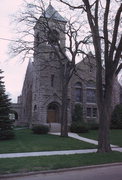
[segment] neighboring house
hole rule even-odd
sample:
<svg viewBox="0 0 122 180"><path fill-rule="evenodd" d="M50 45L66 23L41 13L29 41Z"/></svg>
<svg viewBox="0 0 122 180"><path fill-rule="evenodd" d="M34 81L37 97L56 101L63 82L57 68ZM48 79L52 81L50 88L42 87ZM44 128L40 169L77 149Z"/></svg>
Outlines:
<svg viewBox="0 0 122 180"><path fill-rule="evenodd" d="M52 131L60 131L61 107L61 76L60 65L57 57L54 52L54 51L48 41L45 39L41 24L37 22L37 23L34 29L35 31L35 40L34 45L35 43L34 62L30 61L28 65L24 82L21 96L19 100L21 105L21 116L16 124L20 125L26 125L30 127L36 124L49 124ZM90 52L89 57L85 58L77 64L77 72L72 78L69 84L68 93L68 123L71 124L73 111L74 111L75 104L79 103L83 106L83 111L84 121L89 122L98 122L98 115L96 101L96 85L95 81L96 77L96 71L95 60L92 54ZM63 33L65 30L65 26L67 22L50 4L44 14L45 17L50 19L49 23L50 27L55 35L55 37L59 39L61 47L64 48L65 46L65 34ZM114 86L113 95L113 107L120 102L120 85L116 79ZM55 38L54 40L49 33L49 40L53 42L55 46ZM39 22L44 22L44 18L42 15L39 19ZM59 24L61 28L61 32L58 28ZM42 43L38 43L43 39L44 40Z"/></svg>

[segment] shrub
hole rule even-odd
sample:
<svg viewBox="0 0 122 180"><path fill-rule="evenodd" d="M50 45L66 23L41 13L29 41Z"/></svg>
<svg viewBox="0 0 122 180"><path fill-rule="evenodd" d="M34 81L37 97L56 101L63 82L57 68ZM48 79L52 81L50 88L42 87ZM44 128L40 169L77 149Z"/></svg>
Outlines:
<svg viewBox="0 0 122 180"><path fill-rule="evenodd" d="M0 140L6 140L13 139L15 136L15 134L13 130L0 130Z"/></svg>
<svg viewBox="0 0 122 180"><path fill-rule="evenodd" d="M77 121L82 121L83 123L83 109L81 105L82 104L76 104L74 110L73 116L72 117L72 121L77 122L75 121L79 122Z"/></svg>
<svg viewBox="0 0 122 180"><path fill-rule="evenodd" d="M84 133L88 132L89 129L88 128L86 124L85 123L77 122L73 122L71 125L70 130L71 132L78 133Z"/></svg>
<svg viewBox="0 0 122 180"><path fill-rule="evenodd" d="M94 130L98 130L99 128L99 124L97 123L89 123L89 129Z"/></svg>
<svg viewBox="0 0 122 180"><path fill-rule="evenodd" d="M36 125L38 126L34 126L32 129L33 133L36 134L47 134L49 131L49 127L46 125Z"/></svg>
<svg viewBox="0 0 122 180"><path fill-rule="evenodd" d="M122 129L122 104L118 104L120 105L116 105L114 110L113 111L111 119L111 128L116 129Z"/></svg>
<svg viewBox="0 0 122 180"><path fill-rule="evenodd" d="M74 110L74 112L72 118L72 123L70 127L70 131L76 133L83 133L88 132L88 127L86 123L84 123L83 116L83 109L81 105L82 104L76 104Z"/></svg>

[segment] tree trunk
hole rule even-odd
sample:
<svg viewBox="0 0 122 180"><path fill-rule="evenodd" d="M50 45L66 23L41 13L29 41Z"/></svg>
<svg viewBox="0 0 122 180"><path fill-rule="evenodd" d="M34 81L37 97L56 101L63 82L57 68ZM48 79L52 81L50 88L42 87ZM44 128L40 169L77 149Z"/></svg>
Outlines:
<svg viewBox="0 0 122 180"><path fill-rule="evenodd" d="M109 133L110 122L110 118L107 107L108 106L104 105L103 106L99 111L99 117L100 125L99 130L98 145L98 152L109 152L111 151L110 142L109 136L110 132Z"/></svg>
<svg viewBox="0 0 122 180"><path fill-rule="evenodd" d="M68 127L67 112L68 100L67 96L68 92L68 87L67 83L64 83L62 90L62 109L61 114L62 112L61 117L61 136L66 136L67 138L68 134Z"/></svg>
<svg viewBox="0 0 122 180"><path fill-rule="evenodd" d="M111 77L111 80L108 86L108 88L106 88L106 91L104 97L103 103L99 103L98 107L99 111L99 121L100 125L99 129L98 146L98 152L109 152L111 151L110 142L110 125L112 109L112 90L113 84L112 86L113 82Z"/></svg>

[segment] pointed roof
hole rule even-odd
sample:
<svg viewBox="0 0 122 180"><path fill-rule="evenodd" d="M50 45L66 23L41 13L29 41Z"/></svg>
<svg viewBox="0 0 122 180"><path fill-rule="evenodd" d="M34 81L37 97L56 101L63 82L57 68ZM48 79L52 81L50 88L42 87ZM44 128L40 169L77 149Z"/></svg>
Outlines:
<svg viewBox="0 0 122 180"><path fill-rule="evenodd" d="M51 2L43 14L44 17L51 19L57 20L58 21L67 22L67 20L62 17L54 8L51 4Z"/></svg>

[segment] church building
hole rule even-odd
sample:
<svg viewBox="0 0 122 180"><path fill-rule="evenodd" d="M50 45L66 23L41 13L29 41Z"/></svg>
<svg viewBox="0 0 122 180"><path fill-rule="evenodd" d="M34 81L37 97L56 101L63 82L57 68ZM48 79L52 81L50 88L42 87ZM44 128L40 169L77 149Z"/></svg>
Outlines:
<svg viewBox="0 0 122 180"><path fill-rule="evenodd" d="M57 38L60 42L61 49L65 49L65 45L66 41L65 36L65 28L67 21L55 10L50 3L46 10L43 14L39 19L34 28L35 36L34 45L34 52L33 63L30 59L27 69L24 82L21 96L19 98L19 102L21 105L21 114L16 124L19 125L32 127L33 125L46 124L51 128L51 131L60 131L61 123L61 100L62 96L61 75L60 62L55 54L54 50L50 44L50 42L54 44L55 49ZM88 57L90 58L86 57L76 65L78 76L74 74L70 81L68 89L68 124L70 125L72 121L72 117L75 105L80 103L83 108L83 117L85 122L92 123L98 122L98 116L96 100L96 85L95 81L96 77L96 71L95 60L92 54L90 52ZM120 85L116 79L114 86L113 95L113 107L120 102ZM48 23L49 27L53 33L53 37L50 32L50 31L46 29L46 24L44 28L44 24ZM45 33L48 33L48 40L45 36ZM88 64L90 60L90 65ZM48 22L44 21L48 20Z"/></svg>

